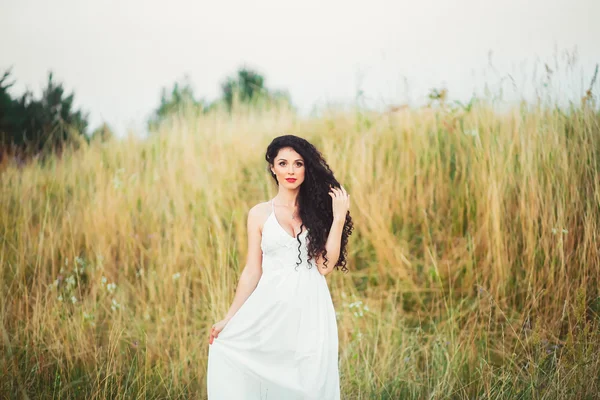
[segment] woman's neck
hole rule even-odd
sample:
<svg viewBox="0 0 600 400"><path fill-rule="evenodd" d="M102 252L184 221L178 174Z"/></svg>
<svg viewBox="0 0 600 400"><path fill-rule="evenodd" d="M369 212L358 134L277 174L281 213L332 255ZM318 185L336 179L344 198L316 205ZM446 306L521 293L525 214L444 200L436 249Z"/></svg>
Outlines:
<svg viewBox="0 0 600 400"><path fill-rule="evenodd" d="M279 193L275 197L274 199L277 204L293 208L297 206L298 191L292 191L285 189L280 189Z"/></svg>

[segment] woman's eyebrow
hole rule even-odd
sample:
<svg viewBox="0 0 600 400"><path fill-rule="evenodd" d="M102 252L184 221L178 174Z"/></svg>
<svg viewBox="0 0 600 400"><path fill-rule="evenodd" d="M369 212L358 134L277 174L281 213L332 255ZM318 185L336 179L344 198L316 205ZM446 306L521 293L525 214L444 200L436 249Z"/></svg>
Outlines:
<svg viewBox="0 0 600 400"><path fill-rule="evenodd" d="M287 161L287 159L283 158L281 158L276 161ZM302 161L303 163L303 159L297 159L294 161Z"/></svg>

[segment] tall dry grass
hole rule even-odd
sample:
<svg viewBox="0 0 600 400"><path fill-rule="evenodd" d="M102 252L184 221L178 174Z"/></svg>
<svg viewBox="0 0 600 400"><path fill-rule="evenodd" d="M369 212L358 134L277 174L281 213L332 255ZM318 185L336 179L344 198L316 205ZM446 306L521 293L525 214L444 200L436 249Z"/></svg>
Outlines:
<svg viewBox="0 0 600 400"><path fill-rule="evenodd" d="M349 275L336 271L327 277L339 319L341 385L344 399L594 398L600 390L599 331L600 115L587 107L563 111L525 105L500 113L482 103L469 110L426 109L384 114L363 112L326 113L317 118L301 119L285 112L218 114L195 118L178 117L149 140L128 139L90 146L43 163L9 167L0 173L0 241L1 396L11 398L204 398L208 327L226 313L246 257L246 213L252 205L272 198L276 192L264 162L264 150L272 138L285 132L303 136L318 146L354 200L351 209L356 228L349 247Z"/></svg>

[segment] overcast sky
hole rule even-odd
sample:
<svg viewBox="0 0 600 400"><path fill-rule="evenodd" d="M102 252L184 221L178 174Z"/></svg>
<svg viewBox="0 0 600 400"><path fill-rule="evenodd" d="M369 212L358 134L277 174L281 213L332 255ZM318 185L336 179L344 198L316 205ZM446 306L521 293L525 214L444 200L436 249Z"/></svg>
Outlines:
<svg viewBox="0 0 600 400"><path fill-rule="evenodd" d="M431 87L448 87L451 97L464 99L485 83L493 84L509 72L522 87L532 80L531 72L535 63L554 61L554 56L577 47L577 70L560 84L575 93L589 82L595 63L600 62L600 0L398 0L394 1L310 0L297 1L271 0L158 1L150 0L51 0L0 0L0 69L12 68L17 84L12 92L18 96L26 87L38 94L50 69L69 91L75 91L76 103L89 113L92 128L105 120L121 134L128 126L140 131L151 111L159 104L160 90L189 74L197 96L211 100L218 96L221 82L244 64L265 74L267 87L289 90L295 104L305 112L329 102L351 102L360 86L371 105L421 103ZM493 68L489 67L488 55L491 50Z"/></svg>

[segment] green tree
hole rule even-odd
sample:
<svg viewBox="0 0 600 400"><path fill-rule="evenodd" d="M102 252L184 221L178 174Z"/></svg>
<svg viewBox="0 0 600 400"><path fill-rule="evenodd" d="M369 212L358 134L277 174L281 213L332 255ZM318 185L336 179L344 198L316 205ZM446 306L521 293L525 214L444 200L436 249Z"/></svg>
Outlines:
<svg viewBox="0 0 600 400"><path fill-rule="evenodd" d="M257 106L280 106L292 108L289 92L280 90L270 90L265 87L265 78L256 71L243 67L238 70L235 76L227 78L221 85L222 92L221 97L210 103L201 98L197 100L187 76L182 82L176 82L169 92L163 87L159 106L154 111L148 121L148 128L150 132L156 131L161 124L173 115L185 112L188 116L190 112L198 115L224 110L231 111L235 104L251 104Z"/></svg>
<svg viewBox="0 0 600 400"><path fill-rule="evenodd" d="M223 99L230 109L234 100L234 96L238 95L238 100L244 103L248 103L257 98L266 95L267 91L264 86L264 77L254 71L242 67L238 72L235 78L230 77L220 86L222 87Z"/></svg>
<svg viewBox="0 0 600 400"><path fill-rule="evenodd" d="M168 94L165 88L162 89L160 104L148 121L148 131L154 131L170 116L177 113L186 112L203 113L207 105L203 99L196 100L189 78L187 76L180 82L176 82Z"/></svg>
<svg viewBox="0 0 600 400"><path fill-rule="evenodd" d="M99 127L94 130L91 135L90 140L93 141L105 142L110 140L114 137L114 133L110 127L107 123L102 123Z"/></svg>
<svg viewBox="0 0 600 400"><path fill-rule="evenodd" d="M240 103L251 104L267 104L282 103L287 106L291 106L290 95L285 91L273 91L266 88L264 78L260 73L242 66L237 72L236 76L227 78L221 85L222 93L222 100L230 111L237 99Z"/></svg>
<svg viewBox="0 0 600 400"><path fill-rule="evenodd" d="M41 98L37 100L30 91L26 91L20 98L13 99L7 91L15 82L9 83L10 71L6 71L0 80L0 144L2 152L18 152L27 155L31 155L47 151L61 151L65 144L70 141L78 142L82 138L87 140L86 131L88 124L88 115L79 110L74 109L74 93L66 95L63 85L54 81L52 72L49 72L47 84L43 91Z"/></svg>

